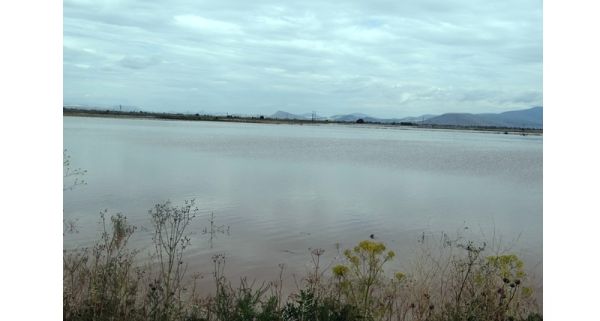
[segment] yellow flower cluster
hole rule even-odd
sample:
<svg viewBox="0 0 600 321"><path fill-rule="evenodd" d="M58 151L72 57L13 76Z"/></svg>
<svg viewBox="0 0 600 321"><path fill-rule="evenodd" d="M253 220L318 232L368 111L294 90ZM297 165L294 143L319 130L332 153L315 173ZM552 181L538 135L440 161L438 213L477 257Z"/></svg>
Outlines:
<svg viewBox="0 0 600 321"><path fill-rule="evenodd" d="M332 268L332 269L335 276L342 277L346 275L348 273L349 269L349 268L343 265L337 265Z"/></svg>
<svg viewBox="0 0 600 321"><path fill-rule="evenodd" d="M507 255L493 256L487 257L488 263L499 270L502 276L507 278L514 277L521 278L525 276L524 267L523 261L519 259L516 255Z"/></svg>
<svg viewBox="0 0 600 321"><path fill-rule="evenodd" d="M406 276L404 273L400 272L396 272L395 275L394 275L397 280L400 281L404 280Z"/></svg>
<svg viewBox="0 0 600 321"><path fill-rule="evenodd" d="M377 254L375 255L382 253L386 248L384 244L380 242L377 242L368 240L364 240L359 243L354 249L354 251L358 253L359 252L363 251L368 253Z"/></svg>
<svg viewBox="0 0 600 321"><path fill-rule="evenodd" d="M357 266L360 264L360 260L361 256L363 259L370 258L367 260L379 260L379 255L383 254L387 247L382 243L369 240L362 241L356 246L351 250L348 249L343 252L344 254L351 264ZM392 251L388 251L383 258L384 262L395 257L395 253Z"/></svg>

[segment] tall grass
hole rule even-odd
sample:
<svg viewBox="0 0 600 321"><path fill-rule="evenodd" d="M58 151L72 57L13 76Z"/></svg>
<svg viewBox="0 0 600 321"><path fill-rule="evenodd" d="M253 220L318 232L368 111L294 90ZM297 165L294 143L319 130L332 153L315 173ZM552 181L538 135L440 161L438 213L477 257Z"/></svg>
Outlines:
<svg viewBox="0 0 600 321"><path fill-rule="evenodd" d="M444 252L434 255L430 252L414 258L415 268L410 271L387 271L388 262L397 259L395 253L376 240L366 240L343 252L342 262L332 267L321 262L323 250L315 249L310 252L314 268L300 281L298 290L285 298L282 293L284 265L280 266L278 281L267 283L256 283L244 279L235 287L226 277L226 258L222 255L213 256L213 288L200 288L191 276L185 258L186 250L190 243L188 229L198 211L192 200L181 205L175 205L168 202L156 205L149 212L154 231L152 241L155 248L146 265L136 264L140 252L130 248L128 241L136 230L121 213L109 217L107 212L101 213L102 233L93 248L64 252L63 279L63 306L64 320L217 320L221 321L264 320L429 320L433 321L458 320L489 320L493 321L520 320L542 320L523 263L515 254L489 255L484 244L465 241L443 241Z"/></svg>

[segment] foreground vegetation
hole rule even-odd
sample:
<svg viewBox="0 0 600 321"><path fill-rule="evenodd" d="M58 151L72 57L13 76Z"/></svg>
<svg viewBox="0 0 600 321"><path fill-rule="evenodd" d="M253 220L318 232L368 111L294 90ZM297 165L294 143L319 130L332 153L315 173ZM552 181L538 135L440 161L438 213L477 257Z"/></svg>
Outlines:
<svg viewBox="0 0 600 321"><path fill-rule="evenodd" d="M128 242L136 230L123 215L117 214L109 217L107 212L101 213L101 237L92 248L64 252L63 279L63 306L64 320L218 320L222 321L267 320L305 321L312 320L493 320L542 320L521 260L513 254L486 255L485 244L446 239L442 240L442 252L425 252L415 260L415 269L411 271L387 271L388 262L395 259L395 253L376 240L366 240L343 252L343 260L333 267L322 268L321 258L324 251L317 248L310 253L314 269L303 278L298 289L288 296L284 294L281 274L273 277L277 280L257 286L244 279L235 287L225 276L225 258L222 254L213 256L213 285L211 289L200 288L187 270L185 254L190 242L188 228L198 211L192 200L181 205L166 203L156 205L149 212L153 227L153 253L147 263L139 264L139 251L129 247Z"/></svg>

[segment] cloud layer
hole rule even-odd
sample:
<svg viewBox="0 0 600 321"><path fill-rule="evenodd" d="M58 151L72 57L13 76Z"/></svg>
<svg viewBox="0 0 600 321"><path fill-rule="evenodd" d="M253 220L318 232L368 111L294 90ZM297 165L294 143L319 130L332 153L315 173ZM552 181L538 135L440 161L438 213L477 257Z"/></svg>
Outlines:
<svg viewBox="0 0 600 321"><path fill-rule="evenodd" d="M219 1L97 0L64 0L64 104L114 105L135 105L147 110L162 111L269 114L279 110L300 113L315 111L323 115L360 112L382 117L399 117L432 113L457 112L496 112L542 104L542 2L529 0L475 1L467 0L371 1L280 1L266 0L244 1L223 0Z"/></svg>

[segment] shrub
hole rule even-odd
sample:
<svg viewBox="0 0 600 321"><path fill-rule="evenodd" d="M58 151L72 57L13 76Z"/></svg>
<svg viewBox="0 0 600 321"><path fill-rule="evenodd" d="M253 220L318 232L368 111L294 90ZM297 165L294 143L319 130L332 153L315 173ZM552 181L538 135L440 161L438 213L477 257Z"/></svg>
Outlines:
<svg viewBox="0 0 600 321"><path fill-rule="evenodd" d="M101 222L103 229L100 240L92 249L90 254L86 249L78 251L64 253L63 276L63 311L65 320L132 320L136 319L139 304L137 295L141 278L140 270L134 267L134 258L137 252L127 249L127 243L136 228L127 223L126 219L121 213L111 217L108 225L106 219L106 210L101 215Z"/></svg>
<svg viewBox="0 0 600 321"><path fill-rule="evenodd" d="M426 256L419 259L421 270L414 270L410 273L396 272L388 277L383 267L396 256L381 242L366 240L344 251L341 264L321 269L323 249L313 249L310 253L314 268L303 280L303 287L285 299L281 296L283 265L277 282L256 284L243 278L236 288L225 276L225 255L213 255L215 295L197 292L195 284L186 282L187 266L184 262L185 252L190 243L188 229L198 211L192 200L177 207L168 202L154 206L149 212L154 228L153 241L155 250L147 267L135 267L137 251L128 248L128 241L136 230L123 215L117 214L107 218L107 211L100 213L102 232L99 241L90 249L64 252L63 275L63 304L64 320L246 321L288 321L419 320L442 321L475 320L506 321L510 320L531 321L543 320L535 305L522 261L515 254L485 255L485 244L479 246L472 242L462 243L444 240L444 248L450 250L450 255L436 257ZM194 289L190 293L185 290L190 286Z"/></svg>
<svg viewBox="0 0 600 321"><path fill-rule="evenodd" d="M390 260L394 258L395 254L393 251L386 251L386 247L383 243L370 240L363 240L351 250L347 249L344 253L346 264L334 266L332 270L337 282L337 287L339 292L345 301L353 306L357 307L364 319L369 319L381 315L381 306L384 283L383 274L383 265Z"/></svg>

